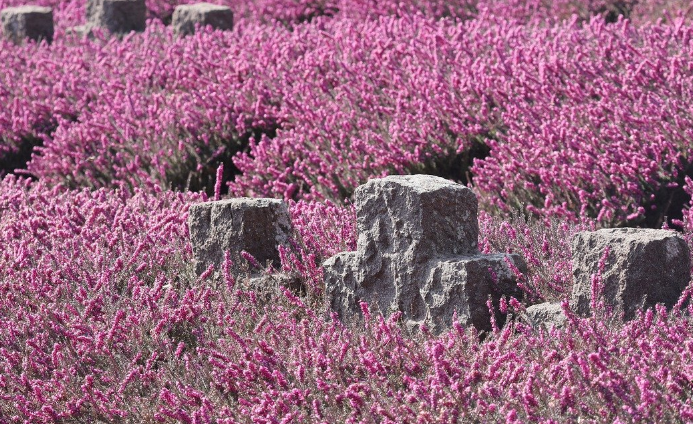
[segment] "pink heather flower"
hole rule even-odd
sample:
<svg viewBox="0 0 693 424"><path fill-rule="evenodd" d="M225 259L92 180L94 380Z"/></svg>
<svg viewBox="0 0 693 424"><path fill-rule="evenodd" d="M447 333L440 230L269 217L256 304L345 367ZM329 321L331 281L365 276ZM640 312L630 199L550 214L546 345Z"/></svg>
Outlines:
<svg viewBox="0 0 693 424"><path fill-rule="evenodd" d="M367 303L362 301L360 303L359 301L360 309L366 322L369 322L371 319L370 311Z"/></svg>
<svg viewBox="0 0 693 424"><path fill-rule="evenodd" d="M214 190L214 200L217 201L221 199L221 190L223 179L224 165L222 162L218 167L216 171L216 180Z"/></svg>
<svg viewBox="0 0 693 424"><path fill-rule="evenodd" d="M27 143L40 142L24 172L34 180L11 175L0 180L0 397L5 420L40 422L123 419L194 422L362 422L377 414L383 422L450 421L563 422L581 418L647 422L693 420L689 396L693 334L687 315L658 307L615 329L598 320L582 320L569 309L571 270L568 240L575 231L613 224L666 224L652 194L680 188L693 194L693 181L683 176L690 158L691 120L690 24L673 16L654 26L637 23L661 4L653 0L633 3L630 18L611 24L589 15L614 3L562 1L395 2L263 0L232 4L240 22L233 32L202 31L188 38L173 37L169 28L151 20L146 32L121 38L73 39L60 31L83 19L83 4L39 0L55 7L57 30L55 43L18 46L0 40L0 101L0 162ZM498 217L480 213L480 249L521 253L529 267L520 280L529 300L501 299L501 309L519 311L535 301L561 301L570 325L549 335L515 322L484 336L455 322L454 330L435 336L424 326L414 334L392 317L371 316L366 303L360 304L368 325L352 329L323 307L321 263L332 254L356 249L356 218L348 199L359 184L371 177L416 171L442 158L463 154L483 142L491 152L469 164L482 209L498 211ZM231 194L288 198L297 235L292 247L282 253L282 267L311 288L300 296L287 290L250 291L234 282L229 259L222 267L226 285L210 279L212 268L195 280L186 209L208 195L169 191L193 184L219 199L223 174L217 162L241 171L227 183ZM175 3L148 0L150 17L168 17ZM691 210L688 204L679 221L690 244ZM536 216L512 218L514 207ZM676 306L684 309L689 289ZM226 149L238 141L242 148L233 152Z"/></svg>
<svg viewBox="0 0 693 424"><path fill-rule="evenodd" d="M241 256L251 265L256 268L261 268L261 265L253 255L245 251L241 251Z"/></svg>

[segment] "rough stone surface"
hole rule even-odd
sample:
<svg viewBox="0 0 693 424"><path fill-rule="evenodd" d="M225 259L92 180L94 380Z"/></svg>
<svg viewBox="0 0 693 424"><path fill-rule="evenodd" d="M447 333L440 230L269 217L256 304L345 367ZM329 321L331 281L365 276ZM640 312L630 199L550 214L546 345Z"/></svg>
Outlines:
<svg viewBox="0 0 693 424"><path fill-rule="evenodd" d="M367 252L370 256L378 253L387 254L393 253L410 255L414 259L426 259L443 255L453 255L472 254L477 252L478 232L477 214L478 210L478 203L475 195L469 188L438 177L426 175L410 175L406 176L391 176L381 179L372 180L357 188L355 192L355 202L358 229L357 250Z"/></svg>
<svg viewBox="0 0 693 424"><path fill-rule="evenodd" d="M47 7L31 6L21 6L19 7L10 7L3 9L0 13L0 21L2 25L2 33L4 37L18 44L24 43L24 39L52 41L54 32L53 17L52 9Z"/></svg>
<svg viewBox="0 0 693 424"><path fill-rule="evenodd" d="M295 275L278 272L280 273L264 274L257 276L252 276L245 281L241 280L239 285L244 289L253 291L260 302L265 304L272 301L274 292L276 294L277 287L284 287L288 289L293 293L297 295L301 295L305 293L305 287L302 282L300 277Z"/></svg>
<svg viewBox="0 0 693 424"><path fill-rule="evenodd" d="M601 278L603 299L605 304L614 308L615 313L623 312L625 320L632 319L641 306L648 308L660 303L668 307L673 306L689 282L690 274L689 248L683 238L673 231L663 230L624 228L620 229L604 229L593 232L579 232L572 241L573 288L571 306L580 316L590 315L591 287L591 276L598 273L599 263L607 247L609 252Z"/></svg>
<svg viewBox="0 0 693 424"><path fill-rule="evenodd" d="M551 328L562 328L566 325L567 319L561 307L560 303L547 303L549 302L530 306L526 310L526 317L528 324L535 328L543 327L548 329Z"/></svg>
<svg viewBox="0 0 693 424"><path fill-rule="evenodd" d="M460 322L481 329L490 329L490 317L486 303L489 295L497 302L501 294L520 295L506 261L512 261L520 270L525 268L524 262L516 255L481 255L478 251L477 200L471 189L438 177L424 175L394 176L369 181L355 190L358 238L356 252L343 252L327 260L324 264L327 302L340 318L347 322L360 319L360 301L364 301L386 315L401 310L406 325L412 329L424 324L436 333L450 326L455 310Z"/></svg>
<svg viewBox="0 0 693 424"><path fill-rule="evenodd" d="M86 12L87 18L87 27L96 27L103 28L114 34L121 34L128 33L132 31L140 32L145 30L146 24L146 8L144 0L88 0Z"/></svg>
<svg viewBox="0 0 693 424"><path fill-rule="evenodd" d="M291 230L291 224L288 208L283 201L275 199L236 198L221 201L202 203L191 206L188 221L196 271L198 275L207 270L210 265L214 263L216 271L222 269L225 251L229 251L236 266L246 261L239 254L244 250L251 254L264 266L270 260L275 268L279 268L280 262L277 246L287 244Z"/></svg>
<svg viewBox="0 0 693 424"><path fill-rule="evenodd" d="M233 27L233 13L229 7L216 5L208 3L199 3L190 5L180 5L175 8L172 19L172 25L174 33L181 35L193 34L195 31L195 25L206 26L210 26L214 29L225 30L231 30Z"/></svg>
<svg viewBox="0 0 693 424"><path fill-rule="evenodd" d="M80 25L66 28L65 32L67 36L76 36L76 37L93 39L94 37L91 25Z"/></svg>

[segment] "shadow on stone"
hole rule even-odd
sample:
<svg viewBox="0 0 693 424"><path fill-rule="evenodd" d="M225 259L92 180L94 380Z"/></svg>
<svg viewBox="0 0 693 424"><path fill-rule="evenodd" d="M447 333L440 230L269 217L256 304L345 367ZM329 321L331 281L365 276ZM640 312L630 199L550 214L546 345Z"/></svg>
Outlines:
<svg viewBox="0 0 693 424"><path fill-rule="evenodd" d="M33 6L21 6L17 7L9 7L0 11L0 20L2 28L2 35L16 44L22 44L28 39L36 41L46 40L48 43L52 42L54 33L53 14L52 9L47 7Z"/></svg>

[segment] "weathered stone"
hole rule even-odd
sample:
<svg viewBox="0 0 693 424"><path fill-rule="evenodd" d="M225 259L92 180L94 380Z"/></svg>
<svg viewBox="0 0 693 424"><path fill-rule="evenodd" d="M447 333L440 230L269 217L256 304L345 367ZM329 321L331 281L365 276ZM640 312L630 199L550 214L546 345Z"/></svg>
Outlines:
<svg viewBox="0 0 693 424"><path fill-rule="evenodd" d="M194 34L196 25L203 26L210 26L214 29L225 30L231 30L233 27L233 13L229 7L205 3L199 3L188 5L180 5L175 8L172 19L172 25L174 33L181 35Z"/></svg>
<svg viewBox="0 0 693 424"><path fill-rule="evenodd" d="M20 6L18 7L10 7L3 9L0 13L0 21L2 25L2 32L4 37L18 44L22 43L27 39L39 41L44 40L51 42L54 34L53 15L52 9L47 7L31 6Z"/></svg>
<svg viewBox="0 0 693 424"><path fill-rule="evenodd" d="M600 261L607 247L609 251L601 277L602 295L605 305L612 307L616 314L623 312L625 320L633 318L641 305L647 308L661 303L668 307L673 306L690 280L690 266L689 249L684 239L674 231L647 229L620 228L622 229L604 229L593 232L579 232L572 241L573 288L571 306L580 316L588 316L591 312L591 277L598 274Z"/></svg>
<svg viewBox="0 0 693 424"><path fill-rule="evenodd" d="M252 276L246 279L240 281L240 286L245 290L253 291L261 303L266 303L276 299L277 287L284 287L288 289L294 294L299 295L305 293L305 286L299 277L295 275L278 272L279 273L265 274L257 276Z"/></svg>
<svg viewBox="0 0 693 424"><path fill-rule="evenodd" d="M329 258L323 263L326 298L330 309L337 313L343 321L349 321L358 316L359 302L362 297L357 297L357 293L362 296L361 287L357 282L356 277L359 265L359 259L358 252L341 252Z"/></svg>
<svg viewBox="0 0 693 424"><path fill-rule="evenodd" d="M478 247L478 224L477 219L478 203L475 195L469 188L438 177L426 175L410 175L406 176L390 176L385 178L371 180L355 190L355 201L358 234L357 249L366 252L369 256L378 253L387 254L392 253L409 255L412 260L423 260L444 255L476 254Z"/></svg>
<svg viewBox="0 0 693 424"><path fill-rule="evenodd" d="M525 311L527 323L535 328L543 327L547 329L552 328L562 328L566 325L567 319L563 311L560 303L550 303L548 302L530 306Z"/></svg>
<svg viewBox="0 0 693 424"><path fill-rule="evenodd" d="M291 222L287 206L283 201L275 199L236 198L227 200L195 204L190 207L188 222L195 263L195 269L198 275L207 270L210 265L214 264L216 270L221 270L224 260L224 252L229 251L232 260L237 266L245 261L240 255L242 250L252 254L263 267L268 260L277 268L281 265L277 246L288 244L291 227Z"/></svg>
<svg viewBox="0 0 693 424"><path fill-rule="evenodd" d="M424 266L425 272L420 282L411 281L407 284L402 284L401 275L391 274L372 283L359 279L359 266L363 266L358 257L358 252L343 252L324 262L326 289L331 308L345 321L350 322L360 319L360 300L386 314L402 310L405 324L408 328L417 328L424 324L434 332L439 332L452 325L453 314L457 313L459 323L482 330L490 330L490 314L486 303L489 297L497 305L501 294L520 297L521 293L515 284L514 278L506 263L508 259L518 268L524 270L526 266L519 256L502 254L453 257L432 261ZM503 318L496 314L497 319Z"/></svg>
<svg viewBox="0 0 693 424"><path fill-rule="evenodd" d="M491 330L490 314L487 302L490 297L496 306L502 294L521 298L522 294L516 285L514 276L506 261L510 261L518 269L526 272L526 265L519 255L496 254L492 255L477 254L473 256L466 256L439 261L430 271L427 279L420 292L427 307L432 328L437 331L451 326L454 313L456 312L460 323L466 326L473 326L480 330ZM496 319L503 321L500 316L496 310Z"/></svg>
<svg viewBox="0 0 693 424"><path fill-rule="evenodd" d="M424 324L437 333L450 326L455 311L461 324L472 325L479 329L490 329L490 317L486 303L489 296L497 303L501 294L520 296L507 260L524 271L525 263L517 255L480 255L477 248L478 229L476 196L466 187L434 176L415 175L411 176L393 176L370 181L355 190L358 238L356 252L342 252L324 262L327 303L345 322L360 320L360 301L364 301L386 315L401 310L406 325L412 329Z"/></svg>
<svg viewBox="0 0 693 424"><path fill-rule="evenodd" d="M146 24L146 13L147 11L144 0L88 0L86 13L87 17L87 27L93 28L94 27L103 28L114 34L121 34L128 33L132 31L140 32L145 30Z"/></svg>
<svg viewBox="0 0 693 424"><path fill-rule="evenodd" d="M86 38L93 39L94 35L92 30L93 28L89 25L80 25L66 28L65 33L68 36L75 36L81 38Z"/></svg>

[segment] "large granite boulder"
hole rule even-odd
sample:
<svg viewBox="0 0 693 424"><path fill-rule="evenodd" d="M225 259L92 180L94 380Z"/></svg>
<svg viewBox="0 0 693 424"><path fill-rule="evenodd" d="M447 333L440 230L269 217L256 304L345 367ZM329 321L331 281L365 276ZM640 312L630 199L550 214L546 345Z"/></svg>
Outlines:
<svg viewBox="0 0 693 424"><path fill-rule="evenodd" d="M329 259L324 263L327 304L346 322L360 319L359 301L365 301L386 315L401 310L406 325L412 329L424 324L434 332L439 332L450 326L455 311L461 323L483 330L490 330L490 314L486 304L489 296L496 305L501 294L521 296L507 262L524 271L525 265L521 258L515 255L481 255L477 247L478 229L477 216L478 202L470 188L438 177L425 175L409 175L372 180L358 188L355 193L358 238L356 252L343 252Z"/></svg>

